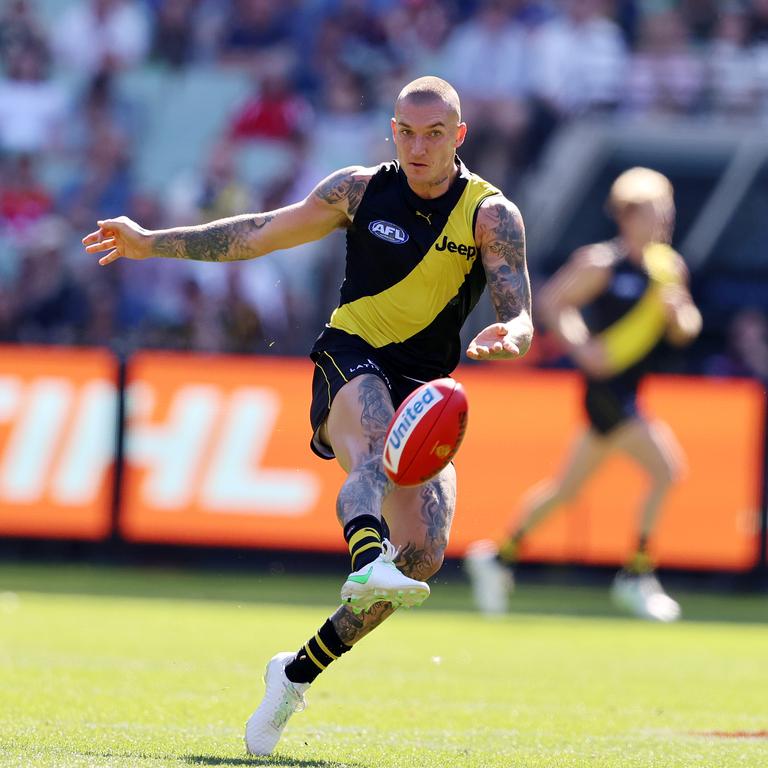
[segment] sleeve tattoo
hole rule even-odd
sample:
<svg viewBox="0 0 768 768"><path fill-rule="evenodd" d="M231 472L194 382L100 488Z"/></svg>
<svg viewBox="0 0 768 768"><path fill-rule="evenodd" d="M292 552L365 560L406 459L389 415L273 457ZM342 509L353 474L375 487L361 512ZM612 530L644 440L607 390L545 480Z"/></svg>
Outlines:
<svg viewBox="0 0 768 768"><path fill-rule="evenodd" d="M526 253L525 234L522 218L516 207L506 200L490 205L484 212L484 231L482 253L490 296L500 322L506 322L526 311L530 316L531 308L530 284L526 263Z"/></svg>
<svg viewBox="0 0 768 768"><path fill-rule="evenodd" d="M155 255L170 258L215 262L235 261L252 258L255 254L253 250L252 240L253 234L266 227L278 214L246 214L216 221L203 225L173 229L162 232L155 237L153 251Z"/></svg>

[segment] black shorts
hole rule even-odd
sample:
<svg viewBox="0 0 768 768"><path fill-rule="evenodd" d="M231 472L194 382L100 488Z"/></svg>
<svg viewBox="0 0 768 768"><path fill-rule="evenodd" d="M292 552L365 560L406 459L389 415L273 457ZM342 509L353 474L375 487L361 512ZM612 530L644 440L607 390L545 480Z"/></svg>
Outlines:
<svg viewBox="0 0 768 768"><path fill-rule="evenodd" d="M312 400L310 408L312 435L310 445L314 453L324 459L335 458L332 448L320 440L319 430L326 420L336 394L347 382L360 375L369 374L378 376L387 387L395 409L424 381L404 375L393 370L377 358L376 350L358 337L341 332L330 332L326 331L317 342L310 355L315 365L312 386Z"/></svg>
<svg viewBox="0 0 768 768"><path fill-rule="evenodd" d="M584 405L591 427L601 435L607 435L619 426L629 420L640 416L637 401L637 382L612 379L606 380L586 380Z"/></svg>

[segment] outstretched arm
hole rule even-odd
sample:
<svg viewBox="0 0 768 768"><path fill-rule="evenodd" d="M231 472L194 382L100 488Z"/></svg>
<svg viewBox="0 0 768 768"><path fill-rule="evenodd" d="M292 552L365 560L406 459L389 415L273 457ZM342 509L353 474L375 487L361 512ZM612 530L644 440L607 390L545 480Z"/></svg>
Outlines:
<svg viewBox="0 0 768 768"><path fill-rule="evenodd" d="M255 214L247 214L216 220L207 224L153 231L145 229L125 216L98 222L99 229L82 239L87 253L106 253L98 261L104 266L120 258L145 259L153 256L204 261L232 261L250 259L272 252L320 239L335 229L348 226L355 214L374 169L353 166L336 172L322 181L304 201L270 212Z"/></svg>
<svg viewBox="0 0 768 768"><path fill-rule="evenodd" d="M484 329L471 341L466 354L473 359L506 359L520 357L526 353L530 345L533 333L530 285L526 261L525 233L522 217L516 206L501 195L496 195L481 203L476 225L476 237L485 271L491 300L496 312L497 322Z"/></svg>

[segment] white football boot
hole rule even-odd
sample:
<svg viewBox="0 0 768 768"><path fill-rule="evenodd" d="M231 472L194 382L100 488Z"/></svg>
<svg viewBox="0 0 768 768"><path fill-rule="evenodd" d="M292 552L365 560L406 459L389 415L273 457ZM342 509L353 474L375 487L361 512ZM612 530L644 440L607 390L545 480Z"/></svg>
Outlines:
<svg viewBox="0 0 768 768"><path fill-rule="evenodd" d="M507 612L509 595L514 590L514 577L511 569L503 565L497 558L498 549L495 543L489 540L481 540L470 545L465 556L464 567L470 581L474 602L480 612L487 615L499 615Z"/></svg>
<svg viewBox="0 0 768 768"><path fill-rule="evenodd" d="M611 588L611 595L614 603L619 607L641 618L663 622L672 622L678 620L681 615L680 605L667 594L656 577L652 572L641 574L634 574L621 571L616 575Z"/></svg>
<svg viewBox="0 0 768 768"><path fill-rule="evenodd" d="M292 683L285 674L285 666L294 659L295 653L283 652L275 655L268 663L264 674L265 690L264 696L259 706L246 722L245 743L248 754L263 756L270 755L275 747L288 720L294 712L307 708L304 694L309 687L309 683Z"/></svg>
<svg viewBox="0 0 768 768"><path fill-rule="evenodd" d="M382 552L374 561L349 574L341 589L341 602L347 604L356 614L366 610L378 602L388 602L397 607L418 607L430 594L430 589L427 583L410 578L401 572L393 563L399 551L385 538L382 542Z"/></svg>

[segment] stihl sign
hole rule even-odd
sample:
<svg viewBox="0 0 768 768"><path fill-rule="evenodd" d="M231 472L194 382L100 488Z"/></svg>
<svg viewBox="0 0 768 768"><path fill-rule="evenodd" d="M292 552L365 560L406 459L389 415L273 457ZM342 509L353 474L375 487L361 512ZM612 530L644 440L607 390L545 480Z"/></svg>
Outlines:
<svg viewBox="0 0 768 768"><path fill-rule="evenodd" d="M138 479L142 503L160 510L185 510L194 504L216 513L303 515L312 509L318 498L320 484L310 471L264 466L267 443L272 439L282 405L278 390L262 387L239 387L229 392L213 385L183 384L169 392L161 392L150 383L136 383L128 389L127 457L131 473ZM167 408L163 408L162 396L168 397Z"/></svg>
<svg viewBox="0 0 768 768"><path fill-rule="evenodd" d="M107 351L0 346L0 535L100 539L109 536L116 518L122 538L131 541L346 551L335 513L335 499L345 476L336 463L318 460L309 450L310 429L308 415L312 366L308 360L138 353L127 362L121 486L115 494L114 470L117 439L117 364ZM753 567L757 558L765 394L756 382L651 376L642 394L648 411L668 421L688 457L689 473L669 497L653 540L654 554L662 565L739 571ZM478 536L500 537L521 510L513 502L546 473L548 457L565 454L573 433L583 426L580 377L571 372L520 372L513 375L479 366L456 371L474 408L472 426L456 460L460 491L448 554L459 557ZM622 563L631 547L637 500L643 497L645 479L632 464L618 456L589 483L577 501L531 534L523 556L545 562ZM525 450L514 453L514 472L505 474L503 495L496 485L476 482L487 473L488 457L508 454L510 428ZM499 403L521 403L508 430L499 420ZM391 514L399 500L397 491L386 500L384 512ZM717 481L728 466L727 482Z"/></svg>
<svg viewBox="0 0 768 768"><path fill-rule="evenodd" d="M217 375L205 370L194 357L172 358L139 355L129 371L141 369L147 375L132 376L126 394L123 506L128 531L150 540L169 522L194 537L196 517L213 518L238 539L243 535L234 517L300 517L311 513L319 501L321 483L317 473L298 465L311 462L297 429L287 436L280 412L294 406L283 397L278 383L242 384L242 375ZM0 533L100 539L110 533L114 493L112 475L117 435L116 365L110 354L90 351L32 350L6 347L0 367ZM268 379L259 367L253 381ZM259 543L248 536L241 544ZM208 533L197 538L206 542Z"/></svg>
<svg viewBox="0 0 768 768"><path fill-rule="evenodd" d="M110 533L113 493L112 468L116 437L116 362L106 351L7 346L0 348L0 534L91 539L103 538Z"/></svg>

